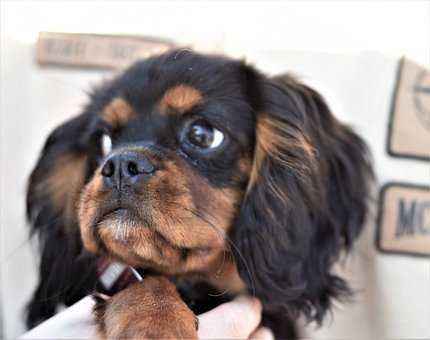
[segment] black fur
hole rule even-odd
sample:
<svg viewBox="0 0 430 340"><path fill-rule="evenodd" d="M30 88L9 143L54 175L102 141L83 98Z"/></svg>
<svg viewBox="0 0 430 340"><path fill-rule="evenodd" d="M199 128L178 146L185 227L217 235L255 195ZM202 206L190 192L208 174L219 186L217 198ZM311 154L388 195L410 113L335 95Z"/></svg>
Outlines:
<svg viewBox="0 0 430 340"><path fill-rule="evenodd" d="M315 91L299 83L289 76L268 79L263 77L253 76L259 84L254 98L258 98L256 112L269 114L271 119L277 122L277 132L292 142L280 147L278 159L267 156L260 171L260 179L245 198L232 235L236 247L236 255L244 260L237 262L242 278L253 293L261 299L266 309L272 313L288 315L295 318L302 312L309 321L316 320L319 324L331 305L332 299L350 296L351 290L343 279L331 273L331 268L342 250L349 250L362 228L366 214L371 180L373 176L366 145L351 129L337 121L330 112L323 98ZM302 148L298 137L303 137L316 147L314 160Z"/></svg>
<svg viewBox="0 0 430 340"><path fill-rule="evenodd" d="M196 167L216 186L245 186L232 180L238 168L230 166L242 155L253 152L259 137L256 127L262 116L276 123L276 134L290 143L278 145L276 155L266 155L258 171L258 178L245 195L232 230L233 251L240 274L250 293L262 299L266 315L264 322L272 327L279 337L293 336L294 330L289 320L303 314L310 320L321 322L333 299L347 296L351 293L345 281L331 272L332 266L343 249L349 250L361 230L366 214L366 207L372 174L367 148L361 139L349 128L336 120L319 94L289 76L269 78L241 62L218 56L205 56L191 52L175 51L135 64L119 77L95 90L84 113L56 129L48 139L37 165L30 178L27 199L27 211L32 233L38 235L41 248L40 281L28 309L27 326L31 327L52 315L59 303L71 304L94 290L97 280L94 257L83 252L77 220L65 220L62 211L57 211L45 187L40 185L57 157L66 152L78 155L87 155L86 176L87 181L97 166L97 129L100 123L98 115L114 96L123 96L139 113L143 96L153 99L170 84L186 82L214 98L219 98L234 114L218 112L220 121L228 121L237 133L236 142L222 158L198 163ZM186 301L194 301L193 309L200 312L224 301L205 298L207 290L197 286L179 287ZM138 123L118 137L125 141L133 140L137 134L156 135L161 141L171 138L171 131L155 130L155 124ZM315 150L304 150L303 141L307 141Z"/></svg>
<svg viewBox="0 0 430 340"><path fill-rule="evenodd" d="M41 256L39 267L39 283L27 309L26 323L28 328L32 328L42 321L52 316L56 311L57 306L62 303L68 306L76 302L84 296L91 292L97 281L94 258L83 250L77 219L69 220L65 219L64 212L55 208L49 193L46 189L45 177L52 167L56 158L66 153L79 155L88 153L87 142L81 132L87 129L91 116L90 114L83 114L60 126L52 132L45 144L37 164L30 177L27 195L27 217L30 222L32 235L37 234Z"/></svg>

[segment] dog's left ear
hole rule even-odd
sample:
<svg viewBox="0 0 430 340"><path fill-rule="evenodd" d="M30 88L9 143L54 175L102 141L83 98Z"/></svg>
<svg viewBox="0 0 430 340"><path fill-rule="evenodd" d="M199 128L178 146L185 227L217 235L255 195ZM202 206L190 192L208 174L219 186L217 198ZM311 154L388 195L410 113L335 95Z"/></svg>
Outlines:
<svg viewBox="0 0 430 340"><path fill-rule="evenodd" d="M232 234L239 273L251 292L262 300L264 307L297 316L302 313L310 320L321 322L325 313L330 307L332 298L338 298L350 294L350 289L344 280L332 273L332 266L339 256L342 249L349 249L361 231L366 215L371 180L373 176L366 145L352 130L335 119L321 95L289 76L269 78L248 69L248 95L256 113L256 122L254 156L248 187Z"/></svg>
<svg viewBox="0 0 430 340"><path fill-rule="evenodd" d="M83 251L76 210L76 204L80 191L84 185L87 177L91 174L92 160L90 156L90 144L86 132L91 123L93 115L89 112L85 112L59 126L51 133L44 146L36 165L29 178L27 194L27 216L30 226L31 234L37 235L40 250L39 277L39 282L27 308L26 321L28 328L32 328L55 313L58 304L63 303L69 305L75 302L88 292L88 287L93 287L96 280L96 276L94 260L89 256L83 256Z"/></svg>

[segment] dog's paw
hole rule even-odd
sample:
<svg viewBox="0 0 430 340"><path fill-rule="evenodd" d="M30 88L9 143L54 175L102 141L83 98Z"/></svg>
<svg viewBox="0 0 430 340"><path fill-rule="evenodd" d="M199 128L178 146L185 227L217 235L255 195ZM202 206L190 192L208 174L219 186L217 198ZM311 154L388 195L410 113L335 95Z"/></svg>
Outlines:
<svg viewBox="0 0 430 340"><path fill-rule="evenodd" d="M196 317L181 299L174 285L167 279L163 277L147 277L141 282L135 283L112 297L101 295L94 296L96 303L94 310L98 326L98 339L108 339L130 338L137 339L197 339L197 328Z"/></svg>

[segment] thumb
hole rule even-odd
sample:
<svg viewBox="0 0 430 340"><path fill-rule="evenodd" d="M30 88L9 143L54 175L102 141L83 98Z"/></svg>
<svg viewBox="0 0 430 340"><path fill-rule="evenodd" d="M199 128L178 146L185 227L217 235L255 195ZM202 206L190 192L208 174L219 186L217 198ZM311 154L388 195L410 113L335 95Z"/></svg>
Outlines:
<svg viewBox="0 0 430 340"><path fill-rule="evenodd" d="M240 339L248 338L251 333L257 328L261 320L262 307L260 302L255 298L240 296L230 302L225 303L208 312L204 313L199 316L199 329L198 334L200 339L215 338L242 338Z"/></svg>

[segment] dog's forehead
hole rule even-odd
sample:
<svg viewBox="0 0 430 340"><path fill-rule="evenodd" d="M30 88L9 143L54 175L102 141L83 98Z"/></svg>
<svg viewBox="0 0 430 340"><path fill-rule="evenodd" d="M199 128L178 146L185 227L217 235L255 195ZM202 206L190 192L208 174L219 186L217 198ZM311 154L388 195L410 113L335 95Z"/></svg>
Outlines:
<svg viewBox="0 0 430 340"><path fill-rule="evenodd" d="M123 73L112 85L112 96L105 105L101 113L104 120L115 127L126 128L135 131L149 130L156 135L158 126L161 130L166 130L174 124L198 110L198 114L219 123L227 128L242 129L244 134L248 134L247 127L251 130L252 112L247 101L238 63L220 58L207 57L199 55L190 55L186 57L166 57L151 59L136 64Z"/></svg>
<svg viewBox="0 0 430 340"><path fill-rule="evenodd" d="M122 91L132 99L138 101L145 99L148 101L154 101L161 98L168 91L175 87L178 87L176 94L195 95L196 91L207 96L219 96L229 93L233 88L237 94L241 88L240 79L241 68L240 64L236 61L220 57L206 56L188 52L177 52L152 58L136 63L122 74L119 78L117 82Z"/></svg>

